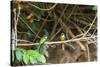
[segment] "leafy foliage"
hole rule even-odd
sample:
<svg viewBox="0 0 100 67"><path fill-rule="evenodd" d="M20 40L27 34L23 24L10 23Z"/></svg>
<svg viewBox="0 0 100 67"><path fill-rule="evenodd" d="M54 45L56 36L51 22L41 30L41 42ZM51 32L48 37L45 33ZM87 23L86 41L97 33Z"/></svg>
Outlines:
<svg viewBox="0 0 100 67"><path fill-rule="evenodd" d="M44 56L38 52L34 50L29 50L27 51L30 56L30 60L32 64L35 63L46 63L46 60Z"/></svg>
<svg viewBox="0 0 100 67"><path fill-rule="evenodd" d="M70 4L64 4L56 3L58 4L53 3L49 3L33 2L25 2L23 1L19 3L14 2L13 5L12 10L15 9L16 9L15 13L17 14L12 16L13 19L12 20L14 21L14 16L17 16L18 18L17 31L17 38L19 39L18 44L21 43L34 43L32 42L37 43L38 41L39 45L37 45L37 49L33 50L34 49L28 49L28 50L20 48L16 49L15 54L16 58L19 62L23 62L26 64L42 64L46 63L46 56L47 58L48 63L63 63L61 62L60 62L62 57L64 57L64 60L65 60L68 56L69 60L64 61L65 62L71 62L76 61L81 58L76 58L77 57L79 57L79 54L82 54L80 48L76 46L73 46L74 45L84 45L84 47L86 47L83 42L79 41L80 42L75 41L75 43L71 42L65 44L67 45L65 47L69 53L68 54L67 56L65 54L67 53L65 51L64 55L61 53L64 53L60 51L63 51L59 49L60 45L56 44L50 45L51 47L50 49L50 46L48 50L47 50L44 44L47 40L48 39L51 43L51 41L68 40L81 37L87 31L91 24L91 29L89 30L87 35L85 36L92 36L90 35L96 36L97 29L96 28L96 19L95 22L92 26L92 21L94 21L94 17L96 16L97 8L97 6L80 5ZM92 58L92 52L94 53L97 51L91 51L90 56L89 53L88 53L91 50L84 52L84 54L87 53L89 54L86 57L90 59L89 56ZM48 38L45 34L44 36L44 30L45 28L48 32L49 34ZM65 38L63 34L60 40L60 35L63 31L65 34ZM18 7L21 7L20 12L19 12ZM17 13L20 13L19 18ZM32 46L32 47L30 46L30 48L36 48ZM25 42L24 41L22 42L20 41L22 40L25 40ZM75 60L71 60L74 59L74 58L77 59ZM91 44L92 42L93 41L89 42ZM70 57L72 58L70 60L69 56ZM89 49L91 49L90 46ZM40 37L43 36L42 38ZM59 54L60 56L57 55ZM95 38L94 40L96 40ZM71 46L69 45L73 45ZM48 56L49 54L49 58ZM96 56L95 54L94 56ZM48 61L49 59L50 61ZM53 9L50 9L51 8ZM77 37L78 36L80 37ZM75 48L72 48L73 47Z"/></svg>
<svg viewBox="0 0 100 67"><path fill-rule="evenodd" d="M22 61L26 64L41 64L46 63L46 58L43 56L45 55L43 55L38 52L34 50L29 50L19 49L17 50L16 51L16 58L18 61ZM24 50L24 52L21 51Z"/></svg>
<svg viewBox="0 0 100 67"><path fill-rule="evenodd" d="M25 52L25 50L20 48L17 48L15 53L16 57L16 58L18 61L22 61L23 55Z"/></svg>
<svg viewBox="0 0 100 67"><path fill-rule="evenodd" d="M21 61L22 59L22 55L23 55L21 51L16 51L16 57L18 61Z"/></svg>
<svg viewBox="0 0 100 67"><path fill-rule="evenodd" d="M29 64L29 59L30 57L28 53L26 52L23 56L23 60L25 64Z"/></svg>

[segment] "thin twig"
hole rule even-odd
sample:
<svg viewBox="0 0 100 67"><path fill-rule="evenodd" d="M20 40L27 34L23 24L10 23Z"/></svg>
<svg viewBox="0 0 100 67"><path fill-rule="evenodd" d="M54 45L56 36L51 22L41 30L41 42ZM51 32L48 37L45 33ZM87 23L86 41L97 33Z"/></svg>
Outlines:
<svg viewBox="0 0 100 67"><path fill-rule="evenodd" d="M16 22L16 24L18 24L18 20L20 15L20 12L21 8L19 4L18 6L18 12Z"/></svg>
<svg viewBox="0 0 100 67"><path fill-rule="evenodd" d="M83 33L79 26L70 20L71 22L76 28L81 35Z"/></svg>
<svg viewBox="0 0 100 67"><path fill-rule="evenodd" d="M88 44L86 44L87 52L87 57L88 59L86 60L90 61L90 53L89 49Z"/></svg>
<svg viewBox="0 0 100 67"><path fill-rule="evenodd" d="M37 15L36 13L32 12L34 15L35 16L39 19L34 19L33 17L33 20L40 21L40 20L47 21L54 21L50 19L51 20L43 18Z"/></svg>
<svg viewBox="0 0 100 67"><path fill-rule="evenodd" d="M26 42L33 43L33 42L26 40L21 39L17 39L17 42Z"/></svg>
<svg viewBox="0 0 100 67"><path fill-rule="evenodd" d="M12 52L11 51L12 55L12 62L16 61L15 60L14 55L15 57L14 52L15 48L16 49L17 44L16 40L17 42L17 27L16 14L16 8L13 9L14 17L14 29L12 29L12 35L14 39L15 37L15 40L12 40L11 48Z"/></svg>
<svg viewBox="0 0 100 67"><path fill-rule="evenodd" d="M81 16L79 15L84 16L95 16L95 14L90 14L86 13L88 14L84 13L85 14L79 13L74 13L71 15L76 16ZM69 15L69 13L69 12L65 14L68 15Z"/></svg>
<svg viewBox="0 0 100 67"><path fill-rule="evenodd" d="M86 25L84 28L89 25L90 27L91 23L90 25L91 19L90 21L88 20L86 19L88 18L80 17L75 16L73 19L73 20L78 22L78 24L81 23L79 24ZM91 26L95 28L95 26L93 25Z"/></svg>
<svg viewBox="0 0 100 67"><path fill-rule="evenodd" d="M19 17L22 21L22 22L26 24L26 25L32 33L33 33L39 38L41 37L37 35L31 28L21 17Z"/></svg>
<svg viewBox="0 0 100 67"><path fill-rule="evenodd" d="M68 5L64 7L66 8L63 9L63 11L57 21L57 23L59 23L61 19L64 14L66 9L67 9ZM62 27L56 32L56 34L52 36L50 40L51 40L61 31Z"/></svg>
<svg viewBox="0 0 100 67"><path fill-rule="evenodd" d="M88 33L90 30L96 19L96 15L94 19L93 20L93 21L90 26L88 30L84 33L83 37L85 37Z"/></svg>
<svg viewBox="0 0 100 67"><path fill-rule="evenodd" d="M14 32L15 38L14 36L15 40L15 44L14 42L13 49L17 48L14 46L18 44L16 43L17 39L17 25L16 16L17 16L16 12L16 8L15 7L13 11L14 15Z"/></svg>
<svg viewBox="0 0 100 67"><path fill-rule="evenodd" d="M51 37L50 41L63 29L61 28Z"/></svg>
<svg viewBox="0 0 100 67"><path fill-rule="evenodd" d="M38 9L39 10L44 11L48 11L54 9L56 7L57 3L56 3L51 7L47 9L44 9L37 6L33 4L29 3L28 4Z"/></svg>
<svg viewBox="0 0 100 67"><path fill-rule="evenodd" d="M54 20L55 22L54 22L54 25L52 29L52 31L50 36L51 36L51 38L52 38L53 35L54 35L56 28L58 24L58 22L57 22L57 18L54 12ZM51 39L50 39L51 40Z"/></svg>
<svg viewBox="0 0 100 67"><path fill-rule="evenodd" d="M73 39L78 38L83 36L84 34L83 33L78 35L77 35L71 39ZM86 35L86 37L92 36L90 35Z"/></svg>
<svg viewBox="0 0 100 67"><path fill-rule="evenodd" d="M95 47L96 46L95 42L96 43L98 42L96 41L89 41L88 44L94 43Z"/></svg>
<svg viewBox="0 0 100 67"><path fill-rule="evenodd" d="M17 33L28 33L26 32L21 32L17 30Z"/></svg>
<svg viewBox="0 0 100 67"><path fill-rule="evenodd" d="M97 29L96 27L95 29L91 35L92 38L93 34L94 36Z"/></svg>
<svg viewBox="0 0 100 67"><path fill-rule="evenodd" d="M76 41L76 42L81 48L81 49L85 51L86 50L84 45L79 41ZM72 38L75 37L75 36L69 28L69 33Z"/></svg>
<svg viewBox="0 0 100 67"><path fill-rule="evenodd" d="M40 33L44 26L46 22L46 21L45 19L41 26L38 32L37 31L37 35ZM34 42L36 40L37 36L36 36L33 41ZM45 18L48 18L50 14L50 12L47 17Z"/></svg>

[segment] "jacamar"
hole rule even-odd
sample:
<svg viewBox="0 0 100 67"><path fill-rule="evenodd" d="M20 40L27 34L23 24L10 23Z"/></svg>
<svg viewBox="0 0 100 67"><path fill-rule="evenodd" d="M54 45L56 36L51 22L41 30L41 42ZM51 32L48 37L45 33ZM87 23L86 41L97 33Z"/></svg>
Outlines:
<svg viewBox="0 0 100 67"><path fill-rule="evenodd" d="M44 29L45 35L44 34L42 38L40 38L39 44L36 50L41 53L46 55L47 57L48 55L48 54L46 46L44 46L44 45L48 38L48 32L45 30Z"/></svg>

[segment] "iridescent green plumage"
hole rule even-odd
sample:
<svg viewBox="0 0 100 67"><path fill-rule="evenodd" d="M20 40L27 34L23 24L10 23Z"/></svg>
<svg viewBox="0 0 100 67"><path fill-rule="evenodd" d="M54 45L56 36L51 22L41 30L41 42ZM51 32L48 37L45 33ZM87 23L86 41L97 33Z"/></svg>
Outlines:
<svg viewBox="0 0 100 67"><path fill-rule="evenodd" d="M42 45L40 44L44 44L48 37L45 35L40 39L40 40L39 44Z"/></svg>
<svg viewBox="0 0 100 67"><path fill-rule="evenodd" d="M39 43L39 45L37 49L40 53L41 46L42 47L46 41L48 37L49 36L44 35L40 40Z"/></svg>
<svg viewBox="0 0 100 67"><path fill-rule="evenodd" d="M46 35L42 35L44 36L40 39L39 44L36 50L37 51L42 54L46 56L47 57L48 57L48 53L46 45L47 46L46 44L45 46L45 42L46 42L48 38L48 34L47 30L44 30L45 34Z"/></svg>

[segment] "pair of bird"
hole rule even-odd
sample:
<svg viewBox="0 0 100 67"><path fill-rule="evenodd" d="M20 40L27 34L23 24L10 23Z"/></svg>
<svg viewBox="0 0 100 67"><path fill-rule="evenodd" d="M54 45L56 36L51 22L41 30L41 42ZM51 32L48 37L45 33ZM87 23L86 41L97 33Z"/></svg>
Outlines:
<svg viewBox="0 0 100 67"><path fill-rule="evenodd" d="M40 39L38 49L36 50L40 51L41 47L43 47L44 44L47 40L48 39L48 35L45 35ZM61 33L60 38L61 41L63 41L65 40L65 34L63 33ZM64 43L62 42L62 50L64 50Z"/></svg>

